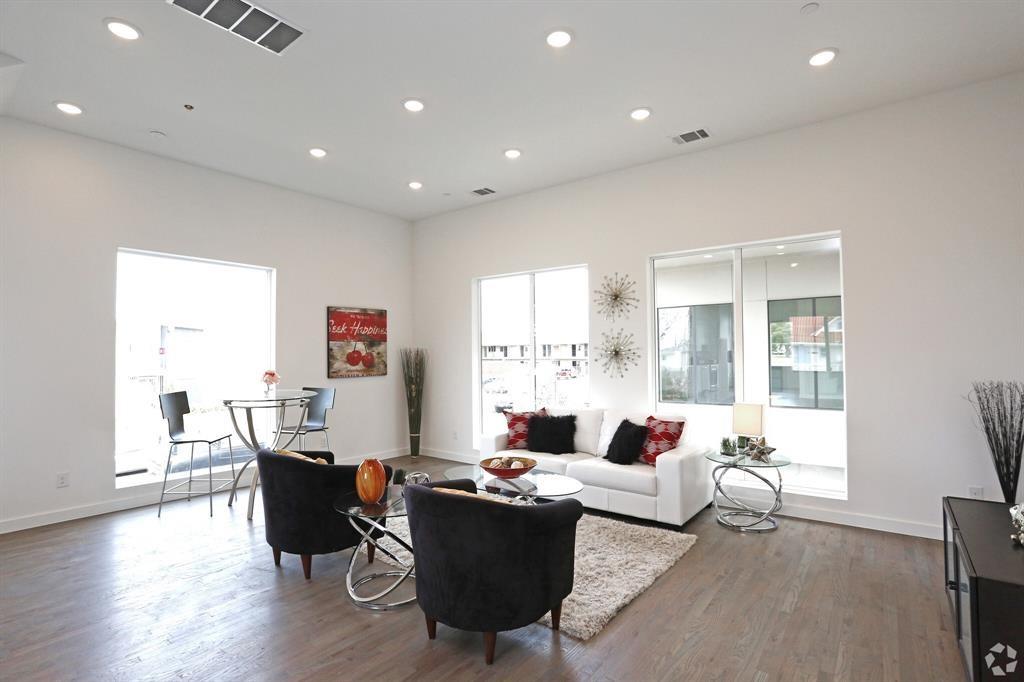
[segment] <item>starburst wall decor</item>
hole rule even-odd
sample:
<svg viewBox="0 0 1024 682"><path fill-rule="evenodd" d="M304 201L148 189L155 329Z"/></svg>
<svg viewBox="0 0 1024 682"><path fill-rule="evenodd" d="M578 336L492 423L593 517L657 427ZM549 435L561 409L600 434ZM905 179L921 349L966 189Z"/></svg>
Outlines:
<svg viewBox="0 0 1024 682"><path fill-rule="evenodd" d="M627 275L620 276L617 272L611 277L605 275L599 288L594 291L598 312L612 323L618 318L626 318L631 310L638 307L639 298L635 295L636 291L636 282Z"/></svg>
<svg viewBox="0 0 1024 682"><path fill-rule="evenodd" d="M629 369L630 365L637 366L640 354L632 333L626 334L622 328L618 332L608 333L602 332L602 341L598 349L598 353L602 369L608 375L622 378Z"/></svg>

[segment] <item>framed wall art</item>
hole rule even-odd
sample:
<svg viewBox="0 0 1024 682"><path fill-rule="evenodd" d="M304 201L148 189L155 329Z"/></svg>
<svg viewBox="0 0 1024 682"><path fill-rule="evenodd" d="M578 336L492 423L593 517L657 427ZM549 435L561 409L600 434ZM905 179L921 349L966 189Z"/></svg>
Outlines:
<svg viewBox="0 0 1024 682"><path fill-rule="evenodd" d="M342 378L382 376L387 374L387 310L343 307L327 307L327 378Z"/></svg>

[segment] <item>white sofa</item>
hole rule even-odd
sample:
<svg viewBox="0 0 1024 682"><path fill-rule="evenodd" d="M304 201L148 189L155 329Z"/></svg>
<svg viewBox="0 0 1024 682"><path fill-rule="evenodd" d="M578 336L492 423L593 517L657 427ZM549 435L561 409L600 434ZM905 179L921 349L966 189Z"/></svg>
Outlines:
<svg viewBox="0 0 1024 682"><path fill-rule="evenodd" d="M613 435L623 419L644 425L647 414L595 409L561 410L548 408L549 415L576 414L577 427L574 445L576 453L556 455L519 449L507 450L507 433L483 437L480 444L480 460L504 453L530 457L538 461L537 469L564 474L580 480L584 485L582 492L575 496L587 507L681 526L710 503L713 491L709 462L704 455L715 447L694 435L688 423L677 447L658 456L655 467L641 461L630 465L614 464L604 458ZM666 417L681 421L682 417Z"/></svg>

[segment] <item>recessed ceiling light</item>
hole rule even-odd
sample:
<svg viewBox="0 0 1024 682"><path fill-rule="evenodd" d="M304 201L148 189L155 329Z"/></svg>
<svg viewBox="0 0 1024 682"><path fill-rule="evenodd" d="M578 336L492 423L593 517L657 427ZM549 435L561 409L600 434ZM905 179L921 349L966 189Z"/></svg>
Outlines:
<svg viewBox="0 0 1024 682"><path fill-rule="evenodd" d="M309 154L315 158L320 159L326 157L327 151L321 148L309 148Z"/></svg>
<svg viewBox="0 0 1024 682"><path fill-rule="evenodd" d="M779 250L781 250L785 248L785 246L783 245L776 245L775 248Z"/></svg>
<svg viewBox="0 0 1024 682"><path fill-rule="evenodd" d="M808 2L800 8L800 13L803 15L808 15L813 13L820 9L820 4L817 2Z"/></svg>
<svg viewBox="0 0 1024 682"><path fill-rule="evenodd" d="M119 19L108 18L103 21L110 32L119 38L126 40L134 41L141 37L141 31L130 24Z"/></svg>
<svg viewBox="0 0 1024 682"><path fill-rule="evenodd" d="M567 30L556 30L549 33L546 38L546 41L549 46L556 48L561 48L567 46L572 40L572 36Z"/></svg>
<svg viewBox="0 0 1024 682"><path fill-rule="evenodd" d="M413 190L418 190L422 189L423 185L421 182L417 181L412 181L408 183L409 188Z"/></svg>
<svg viewBox="0 0 1024 682"><path fill-rule="evenodd" d="M504 155L507 159L514 160L520 158L521 154L521 150L512 148L514 149L508 149L504 151Z"/></svg>
<svg viewBox="0 0 1024 682"><path fill-rule="evenodd" d="M793 268L797 267L800 264L797 262L792 262L791 264L790 262L790 267Z"/></svg>
<svg viewBox="0 0 1024 682"><path fill-rule="evenodd" d="M55 106L62 112L69 115L79 115L83 113L83 109L79 106L69 102L64 102L54 102Z"/></svg>
<svg viewBox="0 0 1024 682"><path fill-rule="evenodd" d="M809 64L812 66L818 67L827 65L835 59L837 53L835 49L830 48L828 49L824 49L817 52L812 55L809 60Z"/></svg>
<svg viewBox="0 0 1024 682"><path fill-rule="evenodd" d="M633 120L640 121L646 120L652 113L650 109L645 107L641 107L633 110L630 112L630 116Z"/></svg>
<svg viewBox="0 0 1024 682"><path fill-rule="evenodd" d="M403 103L404 108L408 111L413 113L417 113L422 111L426 107L422 101L415 99L406 99Z"/></svg>
<svg viewBox="0 0 1024 682"><path fill-rule="evenodd" d="M711 254L705 254L702 256L706 259L710 259L714 256Z"/></svg>

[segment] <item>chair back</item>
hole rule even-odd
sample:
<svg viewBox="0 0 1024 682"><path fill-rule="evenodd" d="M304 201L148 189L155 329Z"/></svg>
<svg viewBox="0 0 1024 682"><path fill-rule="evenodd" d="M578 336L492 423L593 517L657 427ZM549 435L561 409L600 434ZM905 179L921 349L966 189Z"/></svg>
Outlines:
<svg viewBox="0 0 1024 682"><path fill-rule="evenodd" d="M554 607L572 591L576 524L582 516L582 505L576 500L570 499L525 506L518 506L436 491L431 487L445 487L475 492L475 484L467 479L434 483L426 486L408 484L404 494L416 564L417 600L425 614L447 625L461 629L484 632L514 629L532 623Z"/></svg>
<svg viewBox="0 0 1024 682"><path fill-rule="evenodd" d="M190 409L186 391L159 394L162 417L167 420L169 435L173 439L185 438L184 415L190 413Z"/></svg>
<svg viewBox="0 0 1024 682"><path fill-rule="evenodd" d="M310 387L302 387L306 391L314 391L317 395L311 398L307 410L307 415L305 423L306 430L312 430L326 427L326 421L327 411L334 407L336 389L332 388Z"/></svg>

